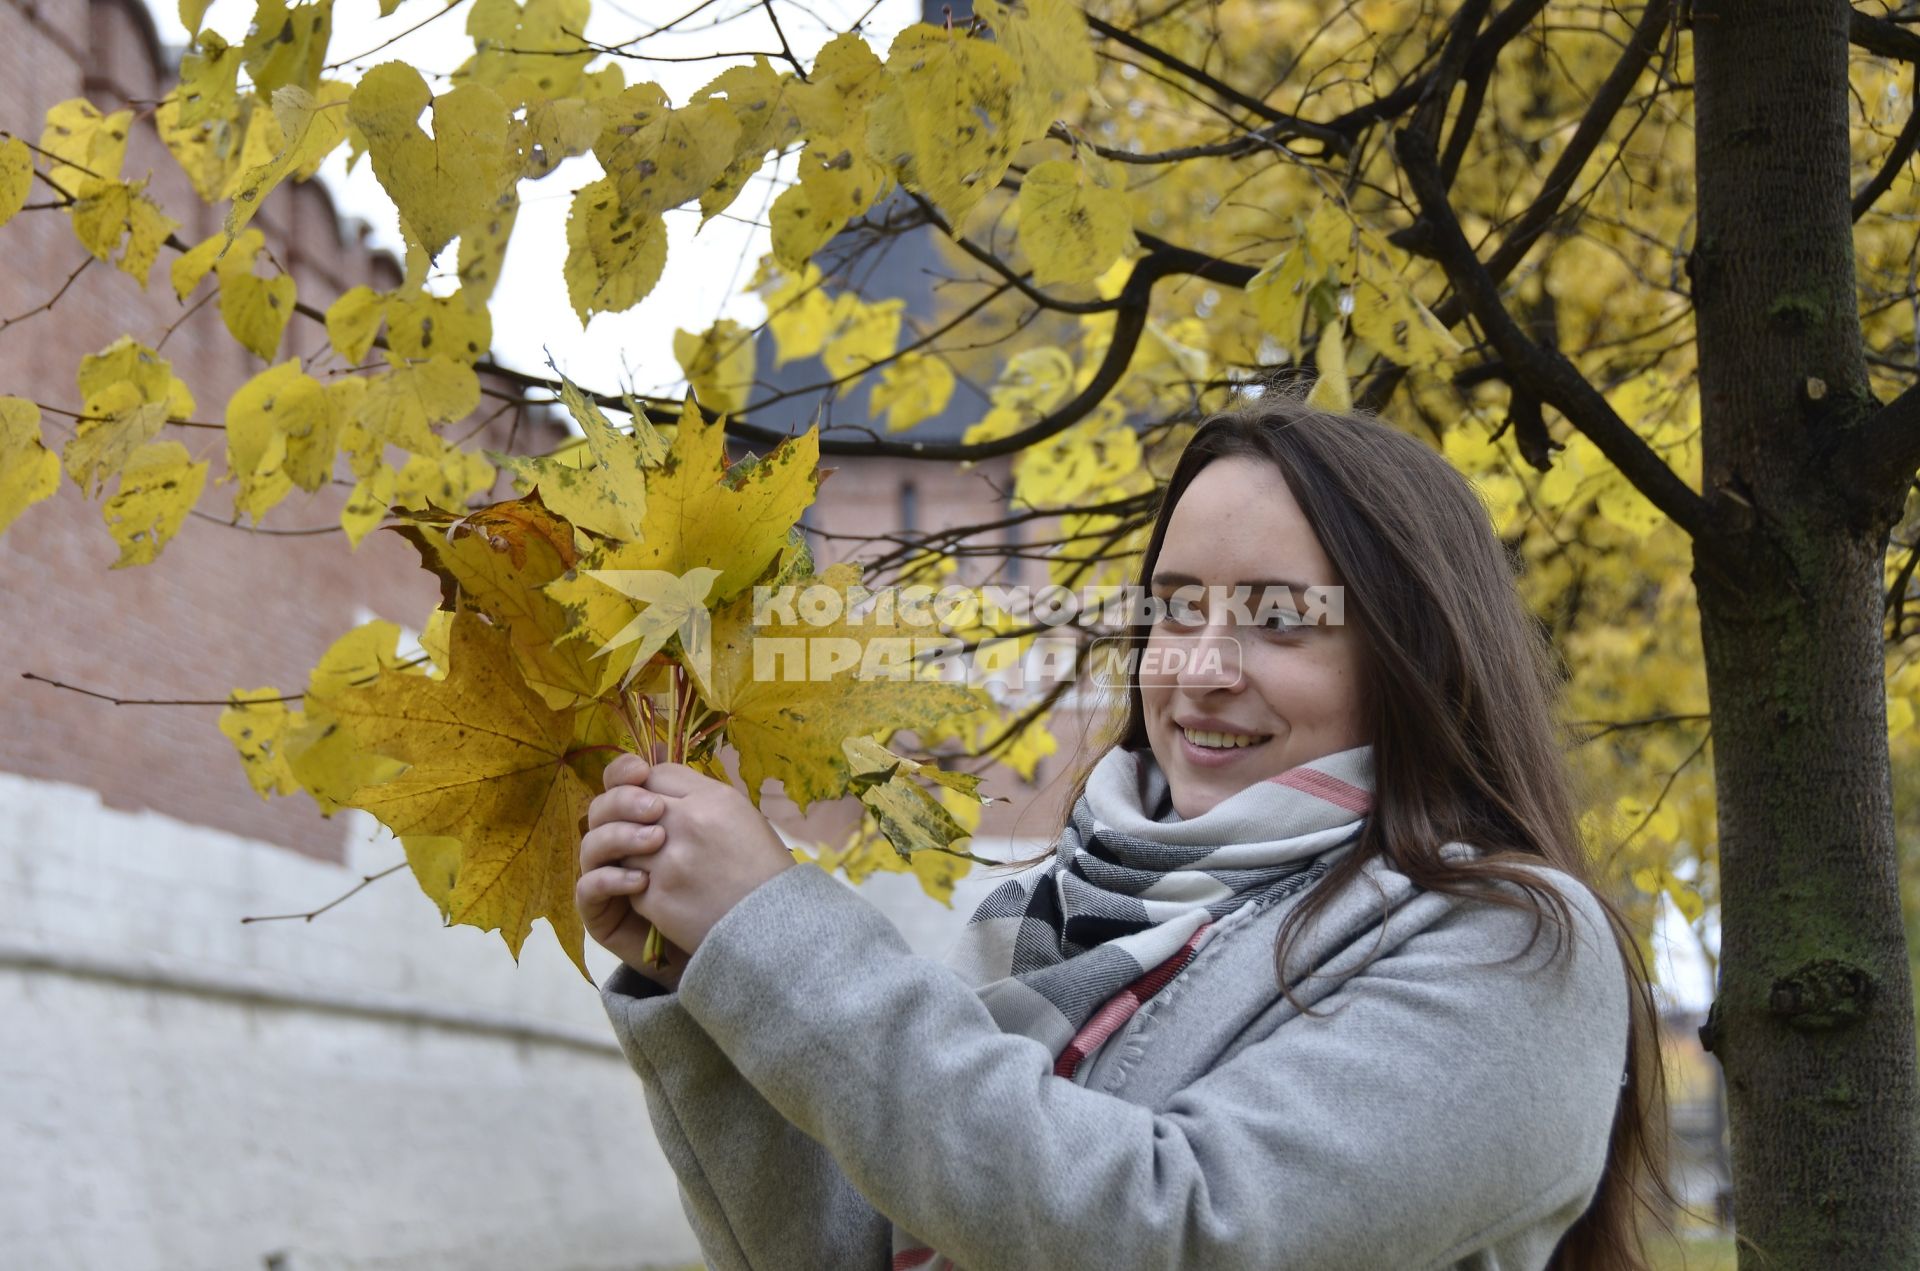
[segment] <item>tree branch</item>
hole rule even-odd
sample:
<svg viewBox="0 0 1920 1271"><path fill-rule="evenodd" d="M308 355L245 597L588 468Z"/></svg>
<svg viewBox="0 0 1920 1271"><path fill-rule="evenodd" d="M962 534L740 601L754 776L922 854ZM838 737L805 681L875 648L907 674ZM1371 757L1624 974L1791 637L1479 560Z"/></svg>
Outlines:
<svg viewBox="0 0 1920 1271"><path fill-rule="evenodd" d="M1085 12L1085 19L1093 31L1167 67L1210 90L1218 96L1272 123L1283 125L1292 135L1320 141L1324 154L1345 155L1352 147L1351 138L1339 129L1297 117L1281 111L1239 90L1131 32L1110 23L1093 13Z"/></svg>
<svg viewBox="0 0 1920 1271"><path fill-rule="evenodd" d="M1859 221L1879 197L1887 191L1914 154L1916 144L1920 142L1920 65L1915 65L1913 95L1916 104L1911 108L1905 125L1893 143L1881 167L1853 198L1851 213L1853 221Z"/></svg>
<svg viewBox="0 0 1920 1271"><path fill-rule="evenodd" d="M1589 439L1644 496L1691 536L1700 548L1717 548L1720 536L1718 523L1709 504L1687 486L1623 420L1559 349L1544 349L1529 339L1506 309L1494 279L1472 249L1447 199L1446 188L1429 140L1403 128L1394 134L1395 152L1420 208L1424 240L1512 377L1542 401L1552 405Z"/></svg>
<svg viewBox="0 0 1920 1271"><path fill-rule="evenodd" d="M1907 389L1873 413L1858 427L1843 435L1839 460L1849 477L1864 490L1884 489L1890 484L1897 484L1903 488L1920 467L1920 384Z"/></svg>
<svg viewBox="0 0 1920 1271"><path fill-rule="evenodd" d="M1849 19L1849 39L1852 44L1865 50L1891 59L1920 63L1920 35L1885 19L1872 16L1851 8Z"/></svg>

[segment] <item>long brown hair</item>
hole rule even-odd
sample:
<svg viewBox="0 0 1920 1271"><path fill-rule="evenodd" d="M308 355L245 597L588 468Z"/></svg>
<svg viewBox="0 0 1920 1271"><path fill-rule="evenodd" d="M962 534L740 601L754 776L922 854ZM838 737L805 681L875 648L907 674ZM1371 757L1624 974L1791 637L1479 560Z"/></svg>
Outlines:
<svg viewBox="0 0 1920 1271"><path fill-rule="evenodd" d="M1139 586L1149 585L1174 505L1199 471L1217 459L1240 456L1277 467L1340 577L1347 623L1356 624L1362 650L1362 699L1373 747L1376 797L1359 841L1281 924L1275 954L1279 984L1292 1001L1285 957L1296 936L1375 855L1421 888L1532 912L1532 946L1546 921L1555 927L1555 954L1573 927L1568 902L1522 865L1550 865L1589 888L1605 912L1628 969L1630 1013L1626 1080L1613 1122L1604 1174L1588 1209L1563 1237L1549 1266L1561 1271L1645 1271L1639 1209L1666 1225L1666 1093L1657 1040L1658 1017L1640 947L1619 910L1595 889L1579 833L1571 781L1553 717L1562 671L1543 630L1518 595L1512 566L1475 491L1442 456L1423 442L1363 413L1317 410L1286 389L1273 389L1206 418L1185 447L1166 486L1141 564ZM1109 739L1089 755L1067 806L1076 803L1094 763L1113 746L1149 749L1141 698L1135 683ZM1439 848L1457 840L1483 849L1478 857L1445 859ZM1135 625L1123 637L1131 646L1145 641L1147 628Z"/></svg>

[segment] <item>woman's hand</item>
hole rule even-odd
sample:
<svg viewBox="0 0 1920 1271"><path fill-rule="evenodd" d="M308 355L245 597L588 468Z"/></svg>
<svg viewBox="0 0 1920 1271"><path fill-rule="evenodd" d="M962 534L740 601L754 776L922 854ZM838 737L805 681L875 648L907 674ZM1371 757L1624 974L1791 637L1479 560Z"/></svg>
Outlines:
<svg viewBox="0 0 1920 1271"><path fill-rule="evenodd" d="M580 876L576 885L576 905L588 934L638 973L670 990L676 989L688 954L663 939L664 966L652 966L642 954L652 926L635 908L633 901L650 883L641 850L657 850L663 835L657 823L665 803L637 784L648 776L646 760L625 754L608 765L605 775L606 791L591 802L588 815L589 828L581 841Z"/></svg>
<svg viewBox="0 0 1920 1271"><path fill-rule="evenodd" d="M618 883L619 893L642 920L657 925L663 937L691 955L718 920L753 889L796 863L776 830L740 790L679 763L654 764L635 754L618 756L605 770L606 792L591 803L581 863L623 861L623 869L637 867L646 877ZM650 969L630 962L645 975Z"/></svg>

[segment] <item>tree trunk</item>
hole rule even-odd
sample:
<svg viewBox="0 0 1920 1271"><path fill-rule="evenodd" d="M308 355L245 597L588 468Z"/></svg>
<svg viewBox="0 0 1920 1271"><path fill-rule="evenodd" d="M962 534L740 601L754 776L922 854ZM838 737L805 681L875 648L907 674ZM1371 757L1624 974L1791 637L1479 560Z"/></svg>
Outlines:
<svg viewBox="0 0 1920 1271"><path fill-rule="evenodd" d="M1920 1114L1910 980L1899 903L1880 620L1883 558L1906 480L1891 476L1873 489L1845 488L1820 461L1841 434L1871 412L1855 288L1848 165L1848 7L1844 0L1697 0L1693 12L1699 224L1689 268L1698 320L1706 497L1730 529L1729 551L1711 557L1702 543L1694 565L1713 718L1723 911L1720 990L1704 1035L1727 1074L1736 1224L1776 1268L1920 1268ZM1742 1267L1764 1264L1743 1248Z"/></svg>

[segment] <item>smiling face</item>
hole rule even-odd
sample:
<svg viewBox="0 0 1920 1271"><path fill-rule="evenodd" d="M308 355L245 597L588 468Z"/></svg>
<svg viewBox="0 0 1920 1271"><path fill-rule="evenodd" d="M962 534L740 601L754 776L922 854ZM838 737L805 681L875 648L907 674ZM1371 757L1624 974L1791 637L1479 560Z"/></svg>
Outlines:
<svg viewBox="0 0 1920 1271"><path fill-rule="evenodd" d="M1310 761L1367 743L1362 717L1360 640L1352 625L1330 621L1342 612L1340 603L1317 606L1307 588L1336 586L1341 580L1277 468L1261 460L1232 456L1212 461L1193 478L1171 513L1150 583L1155 597L1189 601L1152 626L1140 669L1140 693L1148 742L1170 785L1175 810L1184 818L1195 817L1248 786ZM1236 587L1243 606L1230 604Z"/></svg>

